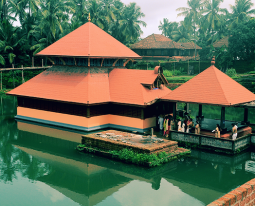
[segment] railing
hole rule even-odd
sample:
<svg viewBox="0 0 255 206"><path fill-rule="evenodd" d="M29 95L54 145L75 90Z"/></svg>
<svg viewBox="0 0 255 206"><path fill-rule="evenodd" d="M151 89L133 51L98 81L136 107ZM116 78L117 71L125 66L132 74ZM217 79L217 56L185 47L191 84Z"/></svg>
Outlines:
<svg viewBox="0 0 255 206"><path fill-rule="evenodd" d="M43 64L43 60L42 62L42 66L40 67L36 67L32 65L32 67L23 67L23 66L19 68L14 68L14 64L12 68L0 68L1 76L0 75L1 79L1 83L0 87L1 91L3 87L1 86L3 86L2 83L2 72L5 71L18 70L22 70L22 74L21 72L22 78L22 83L26 82L25 81L24 79L24 75L23 71L26 70L32 70L43 69L47 69L53 67L51 66L44 66Z"/></svg>
<svg viewBox="0 0 255 206"><path fill-rule="evenodd" d="M245 136L238 138L235 140L220 138L210 137L212 136L199 135L191 133L185 133L181 132L171 131L170 136L171 140L181 141L182 142L196 144L200 146L217 148L218 149L222 149L230 151L235 152L249 146L251 142L255 144L255 135L249 134Z"/></svg>

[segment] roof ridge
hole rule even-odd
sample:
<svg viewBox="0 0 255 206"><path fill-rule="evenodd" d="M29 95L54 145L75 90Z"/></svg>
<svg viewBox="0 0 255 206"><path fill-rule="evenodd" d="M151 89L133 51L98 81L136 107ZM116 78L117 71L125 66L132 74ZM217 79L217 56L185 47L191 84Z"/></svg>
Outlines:
<svg viewBox="0 0 255 206"><path fill-rule="evenodd" d="M222 83L219 81L218 76L216 72L217 70L221 72L219 69L217 69L214 65L210 66L213 68L214 73L216 77L216 79L218 82L220 86L220 88L222 91L224 95L224 97L227 103L228 103L228 98L227 100L226 94L223 88L222 87ZM230 104L231 106L231 103Z"/></svg>
<svg viewBox="0 0 255 206"><path fill-rule="evenodd" d="M88 25L88 56L90 56L90 22Z"/></svg>

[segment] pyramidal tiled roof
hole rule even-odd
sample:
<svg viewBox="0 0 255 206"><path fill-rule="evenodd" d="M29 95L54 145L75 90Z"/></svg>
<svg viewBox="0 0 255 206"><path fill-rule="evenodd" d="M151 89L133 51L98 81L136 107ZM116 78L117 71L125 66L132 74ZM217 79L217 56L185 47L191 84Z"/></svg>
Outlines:
<svg viewBox="0 0 255 206"><path fill-rule="evenodd" d="M162 35L158 34L152 34L144 39L132 45L131 44L131 49L161 49L159 48L168 49L166 48L170 49L175 48L180 49L184 49L184 47L182 47L180 43L175 42L168 38Z"/></svg>
<svg viewBox="0 0 255 206"><path fill-rule="evenodd" d="M214 42L213 45L214 48L219 48L223 46L224 46L228 47L229 41L228 43L229 36L227 36L223 38L218 41Z"/></svg>
<svg viewBox="0 0 255 206"><path fill-rule="evenodd" d="M154 70L143 70L121 69L116 68L110 71L106 69L80 67L73 70L72 68L60 66L55 66L45 71L9 92L7 94L18 96L23 96L60 101L87 104L110 102L139 105L145 105L167 94L172 91L165 86L159 89L153 89L151 90L142 85L145 83L152 85L158 76L159 75L154 73Z"/></svg>
<svg viewBox="0 0 255 206"><path fill-rule="evenodd" d="M96 58L100 57L105 58L129 58L133 59L136 58L140 58L140 56L110 35L92 23L88 22L78 28L60 39L56 42L44 49L35 55L54 56L60 56L83 57L87 57Z"/></svg>
<svg viewBox="0 0 255 206"><path fill-rule="evenodd" d="M193 103L209 104L230 106L253 101L255 100L255 94L254 94L224 73L219 70L213 65L207 69L202 72L170 93L161 98L164 100Z"/></svg>
<svg viewBox="0 0 255 206"><path fill-rule="evenodd" d="M201 46L195 45L195 43L193 42L185 42L180 44L186 49L198 49L198 50L203 48L199 47Z"/></svg>

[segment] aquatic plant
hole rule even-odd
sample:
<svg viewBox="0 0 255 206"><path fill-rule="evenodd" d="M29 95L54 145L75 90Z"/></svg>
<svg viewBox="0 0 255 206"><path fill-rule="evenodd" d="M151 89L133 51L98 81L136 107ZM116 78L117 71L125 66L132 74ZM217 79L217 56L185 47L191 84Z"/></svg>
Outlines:
<svg viewBox="0 0 255 206"><path fill-rule="evenodd" d="M177 157L185 155L190 154L189 150L178 153L180 154L172 153L166 153L165 151L157 153L150 154L144 153L140 153L136 152L131 149L125 148L121 150L106 150L93 147L88 147L84 144L80 144L77 146L77 150L91 153L100 152L106 155L106 154L110 154L113 159L117 159L121 160L125 162L141 165L153 167L154 166L158 166L164 163L177 159Z"/></svg>

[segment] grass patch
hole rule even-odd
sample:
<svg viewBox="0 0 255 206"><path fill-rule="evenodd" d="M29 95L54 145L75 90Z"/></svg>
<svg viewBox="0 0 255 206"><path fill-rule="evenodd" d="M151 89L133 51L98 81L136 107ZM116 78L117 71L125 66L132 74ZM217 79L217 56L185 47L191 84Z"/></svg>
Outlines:
<svg viewBox="0 0 255 206"><path fill-rule="evenodd" d="M100 153L101 155L110 157L114 159L116 159L129 163L131 163L139 165L153 167L161 165L164 163L174 160L180 157L191 153L190 150L185 151L178 153L180 154L173 153L159 152L161 153L153 154L139 153L135 152L131 149L126 148L121 150L104 150L97 148L87 147L86 145L80 144L77 146L77 150L92 153Z"/></svg>
<svg viewBox="0 0 255 206"><path fill-rule="evenodd" d="M175 76L171 77L166 77L167 81L170 83L184 83L188 81L194 77L195 76Z"/></svg>

